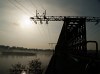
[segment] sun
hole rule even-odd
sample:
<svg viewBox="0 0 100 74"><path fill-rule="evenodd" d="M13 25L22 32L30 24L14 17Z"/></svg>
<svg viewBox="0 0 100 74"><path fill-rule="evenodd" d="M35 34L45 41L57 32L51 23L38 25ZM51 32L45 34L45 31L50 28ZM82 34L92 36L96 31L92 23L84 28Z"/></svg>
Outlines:
<svg viewBox="0 0 100 74"><path fill-rule="evenodd" d="M30 29L32 26L32 21L31 21L29 16L24 15L24 17L23 15L20 19L20 24L21 28L26 29Z"/></svg>

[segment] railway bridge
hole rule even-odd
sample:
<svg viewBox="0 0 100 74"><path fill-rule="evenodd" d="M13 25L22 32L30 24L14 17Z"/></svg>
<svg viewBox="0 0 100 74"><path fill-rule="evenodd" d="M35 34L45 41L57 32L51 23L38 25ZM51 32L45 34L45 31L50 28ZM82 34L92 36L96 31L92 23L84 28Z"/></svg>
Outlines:
<svg viewBox="0 0 100 74"><path fill-rule="evenodd" d="M48 21L64 21L62 28L57 44L55 48L55 52L52 57L47 69L45 73L46 74L95 74L93 73L97 74L100 73L99 70L100 66L99 62L100 63L99 59L97 58L98 56L98 43L95 41L87 41L86 36L86 22L95 22L97 25L100 21L100 17L96 17L82 16L46 16L46 13L44 13L44 16L40 16L36 15L36 16L30 18L35 22L36 24L39 20L42 25L42 21L46 21L47 25L48 23ZM87 43L90 43L88 42L96 43L96 50L95 55L92 56L87 53Z"/></svg>

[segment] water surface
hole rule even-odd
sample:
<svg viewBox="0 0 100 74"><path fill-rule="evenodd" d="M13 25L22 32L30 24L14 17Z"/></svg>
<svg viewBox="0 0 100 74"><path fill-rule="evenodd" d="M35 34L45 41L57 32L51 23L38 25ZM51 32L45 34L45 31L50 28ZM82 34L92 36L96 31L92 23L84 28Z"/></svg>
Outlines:
<svg viewBox="0 0 100 74"><path fill-rule="evenodd" d="M50 53L48 52L39 52L35 55L31 56L26 56L22 55L24 56L14 55L0 55L0 74L2 73L3 74L9 74L9 69L10 69L12 65L19 63L23 64L24 65L28 65L29 61L36 59L40 59L40 60L42 64L43 65L41 65L44 70L46 70L48 64L51 58L52 54L50 51Z"/></svg>

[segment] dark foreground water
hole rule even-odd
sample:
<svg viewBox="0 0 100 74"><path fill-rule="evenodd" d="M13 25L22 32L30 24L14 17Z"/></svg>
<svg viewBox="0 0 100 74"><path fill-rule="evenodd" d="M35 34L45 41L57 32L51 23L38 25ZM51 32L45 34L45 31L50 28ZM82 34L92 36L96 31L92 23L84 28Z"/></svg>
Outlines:
<svg viewBox="0 0 100 74"><path fill-rule="evenodd" d="M50 52L51 53L47 52L39 52L35 55L31 56L25 56L19 55L21 56L17 55L0 55L0 74L9 74L9 69L10 69L12 65L20 63L23 65L28 65L29 61L36 59L39 59L40 60L42 64L42 68L44 69L44 73L46 69L48 64L49 64L50 58L51 60L52 53Z"/></svg>

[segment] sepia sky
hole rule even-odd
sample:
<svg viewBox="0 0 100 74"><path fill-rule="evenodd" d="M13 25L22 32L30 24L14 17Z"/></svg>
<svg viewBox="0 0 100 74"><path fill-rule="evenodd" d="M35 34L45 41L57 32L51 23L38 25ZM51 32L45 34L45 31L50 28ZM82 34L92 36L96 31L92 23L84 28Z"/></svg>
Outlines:
<svg viewBox="0 0 100 74"><path fill-rule="evenodd" d="M54 16L89 16L100 16L100 0L0 0L0 45L18 46L19 47L36 48L41 48L45 49L47 48L51 48L48 43L57 43L58 38L62 27L63 21L59 22L49 22L49 24L45 24L45 22L44 21L42 25L39 21L38 24L35 24L31 19L30 21L30 17L35 16L36 12L35 12L37 9L41 16L45 9L47 11L47 15ZM94 40L98 41L99 45L99 50L100 48L100 23L97 25L93 25L96 23L87 23L87 40ZM93 48L93 50L95 46L92 43L90 46L89 44L89 49Z"/></svg>

